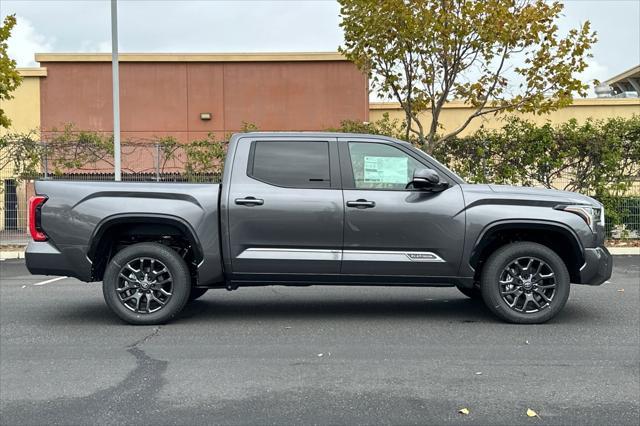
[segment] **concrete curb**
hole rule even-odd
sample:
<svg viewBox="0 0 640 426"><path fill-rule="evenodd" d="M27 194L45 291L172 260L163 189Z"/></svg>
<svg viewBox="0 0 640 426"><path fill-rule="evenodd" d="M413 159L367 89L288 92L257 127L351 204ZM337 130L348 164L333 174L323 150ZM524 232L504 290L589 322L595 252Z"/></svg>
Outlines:
<svg viewBox="0 0 640 426"><path fill-rule="evenodd" d="M640 255L640 247L608 247L608 249L612 255Z"/></svg>
<svg viewBox="0 0 640 426"><path fill-rule="evenodd" d="M607 247L612 255L640 255L640 247ZM12 251L0 251L0 260L17 259L24 259L24 250L14 250Z"/></svg>
<svg viewBox="0 0 640 426"><path fill-rule="evenodd" d="M16 259L20 259L24 258L24 250L13 250L11 251L0 251L0 260Z"/></svg>

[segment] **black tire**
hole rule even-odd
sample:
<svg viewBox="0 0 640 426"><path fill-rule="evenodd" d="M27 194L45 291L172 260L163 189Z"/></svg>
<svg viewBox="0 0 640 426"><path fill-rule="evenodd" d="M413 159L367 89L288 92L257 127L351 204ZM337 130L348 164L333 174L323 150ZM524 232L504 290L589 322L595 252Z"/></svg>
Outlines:
<svg viewBox="0 0 640 426"><path fill-rule="evenodd" d="M192 288L190 293L189 300L190 301L196 300L206 293L209 290L206 288L199 288L193 287L195 288Z"/></svg>
<svg viewBox="0 0 640 426"><path fill-rule="evenodd" d="M497 316L507 322L522 324L537 324L546 322L559 313L565 305L568 299L570 291L570 278L566 266L561 258L551 249L543 245L531 242L518 242L509 244L500 248L488 258L481 275L481 293L487 307ZM525 263L532 258L538 263L528 267L519 269L519 274L513 274L516 268L508 269L517 262ZM536 266L543 263L547 264L544 267L547 276L552 272L552 278L543 278L539 270L535 274L538 278L533 277L532 271ZM553 287L554 294L548 293L551 289L541 290L551 300L542 299L539 292L542 287ZM517 305L512 308L506 299ZM517 310L519 303L523 303L522 310ZM536 297L536 301L529 301L529 297ZM529 312L526 307L533 307ZM514 302L516 293L518 301ZM542 308L536 305L542 303ZM548 280L554 279L553 284ZM513 282L505 284L505 276L507 282ZM521 301L523 295L525 300Z"/></svg>
<svg viewBox="0 0 640 426"><path fill-rule="evenodd" d="M471 288L457 286L459 287L457 287L460 292L466 296L474 300L482 300L482 295L479 286L473 285L475 286Z"/></svg>
<svg viewBox="0 0 640 426"><path fill-rule="evenodd" d="M129 246L115 254L106 268L103 281L103 293L106 303L113 312L123 320L133 325L153 325L162 324L172 319L181 311L189 299L191 288L190 274L187 265L180 255L173 250L159 243L140 243ZM152 266L146 270L143 263L137 263L140 274L136 273L133 268L125 269L130 265L140 261L149 263L153 258L154 264L163 266L161 273L166 270L165 275L155 274ZM163 280L171 284L169 297L157 292L153 293L158 299L151 298L143 293L151 293L154 285L161 285ZM133 307L122 300L131 294L138 295L129 303L141 305L146 302L147 312L136 311L137 306ZM149 275L153 275L157 284L150 283ZM129 274L129 278L120 275L121 270L125 274ZM164 296L165 304L159 304ZM144 275L141 282L139 275ZM150 309L151 302L154 310ZM141 290L146 286L147 290Z"/></svg>

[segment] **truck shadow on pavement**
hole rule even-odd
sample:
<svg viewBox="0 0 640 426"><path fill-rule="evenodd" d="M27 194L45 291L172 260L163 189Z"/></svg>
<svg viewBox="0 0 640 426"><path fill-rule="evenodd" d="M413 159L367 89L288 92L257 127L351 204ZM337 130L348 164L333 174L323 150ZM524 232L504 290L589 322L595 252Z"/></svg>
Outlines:
<svg viewBox="0 0 640 426"><path fill-rule="evenodd" d="M253 319L262 321L302 319L311 320L334 319L347 320L379 320L384 321L395 320L399 321L421 319L431 322L456 323L493 323L506 324L495 317L486 307L483 302L468 299L402 300L393 301L383 300L373 300L363 301L359 300L325 301L317 300L312 302L301 299L264 302L259 300L228 301L216 301L212 295L206 295L202 299L190 303L176 319L179 323L203 322L225 320L251 321ZM552 319L548 324L559 322L567 324L590 322L599 319L598 313L584 307L569 302L556 318Z"/></svg>
<svg viewBox="0 0 640 426"><path fill-rule="evenodd" d="M181 313L168 324L179 323L203 323L217 321L274 321L299 319L310 320L334 319L345 320L395 320L399 321L421 319L431 321L472 323L477 322L496 323L495 319L482 302L464 298L441 300L412 300L404 299L391 301L379 299L359 300L355 298L340 300L324 300L316 298L311 301L303 297L291 298L284 300L263 300L256 298L237 300L216 300L215 291L187 304ZM58 305L55 311L40 313L48 323L80 324L85 325L108 324L124 324L108 308L102 300L97 298L90 301L68 302L64 305Z"/></svg>
<svg viewBox="0 0 640 426"><path fill-rule="evenodd" d="M337 319L346 320L375 319L386 320L395 319L400 320L421 318L440 321L489 322L494 322L492 315L481 302L467 299L415 300L359 300L355 298L340 300L308 300L302 297L275 301L262 301L258 299L248 299L233 301L216 301L215 296L208 295L187 305L179 317L180 321L238 320L255 318L260 320L299 319Z"/></svg>
<svg viewBox="0 0 640 426"><path fill-rule="evenodd" d="M494 317L481 301L476 301L465 298L414 300L408 299L388 300L376 299L360 300L355 297L341 300L324 300L317 298L310 300L301 296L284 300L263 300L258 297L240 300L216 299L216 292L211 292L200 299L189 303L178 316L168 324L194 324L227 321L251 322L258 320L262 322L288 320L317 320L336 319L346 321L376 320L385 321L401 321L421 319L437 323L486 323L490 324L503 323ZM107 307L101 299L95 299L90 302L67 304L47 313L46 322L53 323L92 325L101 324L124 324ZM601 319L598 313L577 303L573 304L569 301L563 311L548 324L558 323L573 324L597 321Z"/></svg>

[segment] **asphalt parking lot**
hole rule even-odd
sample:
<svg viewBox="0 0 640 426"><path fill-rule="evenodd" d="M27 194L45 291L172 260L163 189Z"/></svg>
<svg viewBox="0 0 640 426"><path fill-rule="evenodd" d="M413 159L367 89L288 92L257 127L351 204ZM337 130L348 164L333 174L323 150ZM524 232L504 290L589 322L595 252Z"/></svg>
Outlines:
<svg viewBox="0 0 640 426"><path fill-rule="evenodd" d="M297 288L275 287L211 291L188 307L178 320L162 327L136 327L123 324L106 309L99 285L63 279L38 285L52 277L29 276L22 261L0 261L0 422L7 425L76 424L458 424L638 424L640 417L640 256L616 256L612 281L598 288L575 286L565 310L554 320L541 326L508 325L495 320L482 304L467 299L455 289L319 287ZM539 417L526 417L527 407L537 412ZM468 408L469 415L458 414L460 408Z"/></svg>

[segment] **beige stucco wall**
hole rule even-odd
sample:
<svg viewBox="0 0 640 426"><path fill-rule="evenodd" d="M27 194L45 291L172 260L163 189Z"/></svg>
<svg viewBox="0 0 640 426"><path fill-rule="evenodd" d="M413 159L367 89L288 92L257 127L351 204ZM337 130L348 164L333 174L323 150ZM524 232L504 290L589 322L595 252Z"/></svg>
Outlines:
<svg viewBox="0 0 640 426"><path fill-rule="evenodd" d="M23 80L19 87L13 93L14 99L3 101L0 106L11 120L11 127L8 129L0 128L0 134L13 133L26 133L32 131L38 131L40 126L40 82L41 78L46 77L46 68L24 68L18 70L22 76ZM5 180L14 178L13 169L11 166L0 169L0 230L4 230L5 220L5 211L4 207L5 203ZM26 227L25 207L26 203L27 193L24 182L17 187L18 205L18 227Z"/></svg>
<svg viewBox="0 0 640 426"><path fill-rule="evenodd" d="M520 116L542 125L548 121L555 124L565 122L573 118L581 122L589 118L602 119L613 117L630 117L634 114L640 114L640 99L626 98L596 98L592 99L577 99L568 107L544 115L520 114ZM441 114L441 123L444 131L451 131L460 126L474 110L459 101L446 104ZM388 112L391 118L402 121L404 117L404 112L397 103L371 103L369 121L373 122L381 119L384 113ZM502 114L495 116L491 114L474 119L461 134L463 136L474 132L482 126L492 129L501 127L507 114ZM429 112L422 114L424 118L423 125L428 127L431 123Z"/></svg>
<svg viewBox="0 0 640 426"><path fill-rule="evenodd" d="M7 101L2 101L1 107L12 121L9 132L17 132L21 133L39 129L40 123L40 79L46 76L46 68L24 68L18 70L24 79L19 87L13 93L14 98ZM0 134L8 132L4 129L0 129Z"/></svg>

